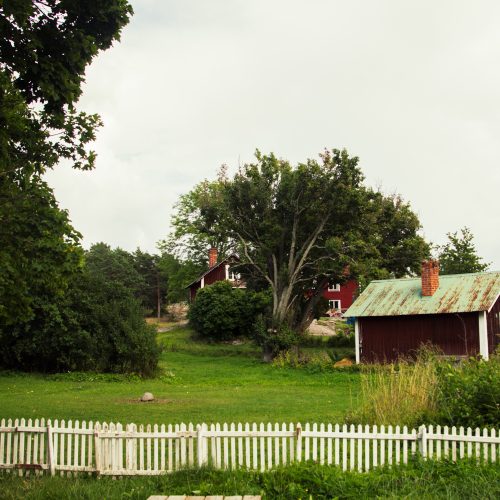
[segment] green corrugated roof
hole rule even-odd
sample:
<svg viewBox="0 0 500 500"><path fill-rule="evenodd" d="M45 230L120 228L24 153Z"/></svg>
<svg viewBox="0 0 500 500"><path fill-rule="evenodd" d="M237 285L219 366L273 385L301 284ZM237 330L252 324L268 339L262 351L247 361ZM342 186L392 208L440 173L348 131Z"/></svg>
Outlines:
<svg viewBox="0 0 500 500"><path fill-rule="evenodd" d="M500 293L500 272L486 272L455 275L444 275L439 277L439 287L432 297L421 297L421 278L409 278L372 281L344 314L349 317L386 316L469 312L490 310Z"/></svg>

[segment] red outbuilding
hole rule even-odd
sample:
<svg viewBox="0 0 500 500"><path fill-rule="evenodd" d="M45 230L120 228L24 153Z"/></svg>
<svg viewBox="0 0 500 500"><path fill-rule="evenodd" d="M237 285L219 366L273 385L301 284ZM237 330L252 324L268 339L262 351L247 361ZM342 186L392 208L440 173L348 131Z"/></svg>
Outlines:
<svg viewBox="0 0 500 500"><path fill-rule="evenodd" d="M500 334L500 272L488 272L440 276L438 261L423 261L421 278L409 278L372 281L346 312L344 316L355 318L356 362L394 361L401 356L412 355L424 342L436 345L445 355L468 356L479 354L487 360L499 344Z"/></svg>

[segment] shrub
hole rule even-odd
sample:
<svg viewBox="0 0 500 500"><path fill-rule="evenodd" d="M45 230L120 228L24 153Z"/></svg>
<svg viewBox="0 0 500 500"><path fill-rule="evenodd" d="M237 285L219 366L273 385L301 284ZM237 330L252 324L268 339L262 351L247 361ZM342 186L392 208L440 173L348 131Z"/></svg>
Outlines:
<svg viewBox="0 0 500 500"><path fill-rule="evenodd" d="M488 361L473 358L456 366L449 363L442 363L438 368L437 372L439 385L437 395L437 409L436 422L445 425L465 426L470 427L500 426L500 355L496 354Z"/></svg>
<svg viewBox="0 0 500 500"><path fill-rule="evenodd" d="M51 372L72 371L89 371L123 373L135 373L146 376L152 375L156 369L160 351L157 345L155 328L145 323L140 305L133 295L133 289L122 279L118 279L112 262L106 261L101 265L92 250L86 254L86 261L82 270L74 276L65 293L53 298L51 305L34 299L36 310L34 321L16 326L3 339L1 364L6 367L31 371Z"/></svg>
<svg viewBox="0 0 500 500"><path fill-rule="evenodd" d="M298 344L301 338L300 334L295 331L287 325L283 324L276 328L270 327L264 316L260 315L256 320L253 329L255 342L263 348L263 356L265 361L270 361L275 358L278 354L287 351Z"/></svg>
<svg viewBox="0 0 500 500"><path fill-rule="evenodd" d="M266 292L254 292L231 288L230 283L223 281L217 282L198 291L195 300L191 306L188 315L191 326L202 337L218 340L227 340L252 334L255 319L266 307L269 300Z"/></svg>

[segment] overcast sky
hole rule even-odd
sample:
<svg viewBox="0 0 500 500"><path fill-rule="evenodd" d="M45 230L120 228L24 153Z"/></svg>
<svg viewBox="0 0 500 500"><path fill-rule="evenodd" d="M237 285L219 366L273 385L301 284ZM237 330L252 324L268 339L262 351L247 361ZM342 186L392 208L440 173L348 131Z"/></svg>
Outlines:
<svg viewBox="0 0 500 500"><path fill-rule="evenodd" d="M298 162L317 155L324 148L344 148L358 157L368 185L401 194L419 215L426 239L443 244L447 233L468 225L474 234L478 253L493 264L490 269L500 270L500 1L312 0L133 0L135 13L115 47L99 55L88 70L80 109L101 113L104 123L94 147L99 155L94 172L77 172L63 165L47 176L62 207L67 208L75 227L84 234L84 246L100 241L131 250L138 248L154 251L156 242L167 235L171 211L176 199L204 178L213 178L222 162L233 168L252 159L255 148Z"/></svg>

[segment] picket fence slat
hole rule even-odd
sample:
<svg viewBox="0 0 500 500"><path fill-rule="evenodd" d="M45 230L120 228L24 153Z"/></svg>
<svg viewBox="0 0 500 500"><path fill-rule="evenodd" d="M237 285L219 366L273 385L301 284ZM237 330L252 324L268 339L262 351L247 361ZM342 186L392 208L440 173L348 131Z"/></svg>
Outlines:
<svg viewBox="0 0 500 500"><path fill-rule="evenodd" d="M0 470L23 475L57 474L72 476L82 473L95 473L103 475L157 475L188 467L211 465L216 468L235 470L239 468L264 471L275 467L309 459L320 464L334 464L345 470L364 472L386 464L393 465L408 463L410 456L419 453L426 459L438 460L444 458L454 461L467 458L476 460L478 464L497 461L500 450L500 436L497 430L432 426L410 429L406 427L323 424L263 423L183 424L142 425L71 420L19 419L0 419Z"/></svg>

